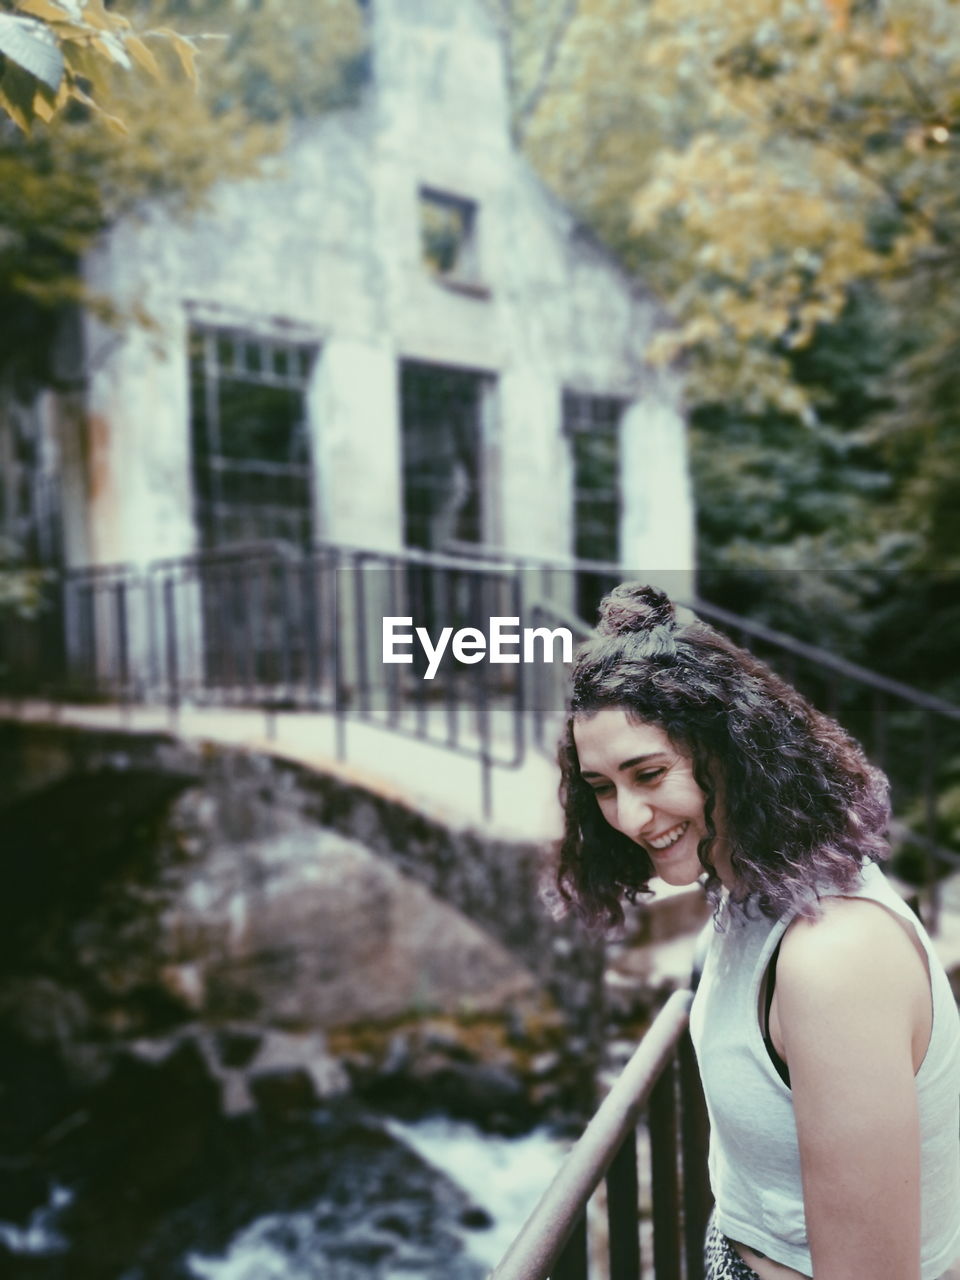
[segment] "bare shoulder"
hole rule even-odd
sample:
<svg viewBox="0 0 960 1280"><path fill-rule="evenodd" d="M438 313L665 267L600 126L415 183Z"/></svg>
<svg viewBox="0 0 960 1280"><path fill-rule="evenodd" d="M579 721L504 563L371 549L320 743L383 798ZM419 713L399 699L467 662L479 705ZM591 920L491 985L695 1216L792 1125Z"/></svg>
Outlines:
<svg viewBox="0 0 960 1280"><path fill-rule="evenodd" d="M882 904L869 899L839 896L821 898L816 916L797 916L785 930L782 953L806 964L832 964L841 960L856 961L861 959L872 962L883 958L891 948L908 954L917 952L918 944L912 941L910 926Z"/></svg>
<svg viewBox="0 0 960 1280"><path fill-rule="evenodd" d="M910 926L882 905L872 900L838 896L823 898L817 917L799 917L790 923L784 935L778 967L777 985L783 999L797 1010L815 1006L821 1014L826 1007L856 996L858 1004L874 1003L893 1013L898 1007L906 1012L928 999L929 981L922 949Z"/></svg>

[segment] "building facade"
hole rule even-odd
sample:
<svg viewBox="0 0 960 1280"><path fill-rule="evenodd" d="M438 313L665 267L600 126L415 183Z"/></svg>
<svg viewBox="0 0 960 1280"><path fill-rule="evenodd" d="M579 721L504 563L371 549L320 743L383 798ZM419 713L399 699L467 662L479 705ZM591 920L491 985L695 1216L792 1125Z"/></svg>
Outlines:
<svg viewBox="0 0 960 1280"><path fill-rule="evenodd" d="M378 0L370 7L372 76L359 105L298 126L267 177L222 185L206 213L177 222L161 207L116 227L85 263L88 284L123 307L134 304L150 313L154 328L116 334L88 315L83 321L84 390L79 404L41 413L59 468L64 558L69 567L148 562L267 540L299 545L322 541L384 550L480 545L526 556L600 558L651 571L693 568L693 519L684 430L672 374L649 367L644 356L656 318L654 305L540 185L512 144L503 48L482 0Z"/></svg>

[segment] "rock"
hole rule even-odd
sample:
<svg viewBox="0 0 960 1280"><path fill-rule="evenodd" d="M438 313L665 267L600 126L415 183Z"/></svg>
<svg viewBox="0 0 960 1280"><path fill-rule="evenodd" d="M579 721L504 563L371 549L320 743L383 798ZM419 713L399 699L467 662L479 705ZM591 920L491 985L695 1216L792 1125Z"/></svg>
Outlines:
<svg viewBox="0 0 960 1280"><path fill-rule="evenodd" d="M123 1052L108 1080L89 1097L89 1121L62 1155L64 1182L78 1188L78 1194L61 1216L62 1235L71 1242L71 1274L103 1280L123 1274L129 1259L158 1216L180 1200L198 1194L204 1180L208 1153L220 1123L220 1089L195 1038L186 1038L172 1046L166 1056L152 1058L142 1052Z"/></svg>
<svg viewBox="0 0 960 1280"><path fill-rule="evenodd" d="M163 1043L146 1047L142 1042L118 1056L112 1075L91 1098L92 1119L109 1145L124 1153L115 1173L120 1176L133 1176L139 1171L151 1181L176 1176L188 1163L203 1134L219 1115L219 1090L208 1063L195 1037L170 1042L165 1053Z"/></svg>
<svg viewBox="0 0 960 1280"><path fill-rule="evenodd" d="M392 1076L402 1074L409 1069L413 1058L409 1034L397 1033L390 1037L388 1049L380 1070L384 1076Z"/></svg>
<svg viewBox="0 0 960 1280"><path fill-rule="evenodd" d="M440 1052L449 1059L464 1062L474 1062L477 1056L463 1041L452 1026L440 1025L433 1023L427 1023L421 1028L419 1040L424 1051Z"/></svg>
<svg viewBox="0 0 960 1280"><path fill-rule="evenodd" d="M54 1045L60 1049L88 1033L91 1022L90 1010L79 993L49 978L41 976L7 978L0 986L0 1020L9 1027L26 1042L35 1045Z"/></svg>
<svg viewBox="0 0 960 1280"><path fill-rule="evenodd" d="M226 1118L237 1118L245 1116L256 1110L256 1101L244 1072L236 1070L227 1070L220 1075L221 1093L221 1111Z"/></svg>
<svg viewBox="0 0 960 1280"><path fill-rule="evenodd" d="M207 995L202 965L195 963L186 964L171 964L162 966L159 971L159 981L171 998L193 1014L200 1013L206 1002Z"/></svg>
<svg viewBox="0 0 960 1280"><path fill-rule="evenodd" d="M215 1034L215 1043L217 1055L221 1063L228 1068L242 1068L247 1066L257 1053L263 1042L263 1030L249 1027L225 1027L217 1030Z"/></svg>
<svg viewBox="0 0 960 1280"><path fill-rule="evenodd" d="M310 1072L303 1067L287 1066L261 1072L248 1078L249 1091L265 1118L286 1120L311 1111L316 1108L320 1100Z"/></svg>
<svg viewBox="0 0 960 1280"><path fill-rule="evenodd" d="M14 800L0 811L0 844L6 856L4 893L0 899L0 954L20 960L37 946L36 918L64 914L76 916L77 909L91 907L104 880L115 874L136 841L137 828L163 811L174 796L197 782L192 775L155 770L110 766L74 774Z"/></svg>
<svg viewBox="0 0 960 1280"><path fill-rule="evenodd" d="M504 948L451 907L353 840L303 825L239 847L222 845L191 865L189 881L168 906L162 926L171 946L179 950L176 969L165 968L166 982L178 984L185 997L203 1001L202 1016L216 1020L251 1020L319 1027L395 1018L430 1009L453 1014L496 1009L535 990L534 978Z"/></svg>
<svg viewBox="0 0 960 1280"><path fill-rule="evenodd" d="M349 1091L350 1080L342 1065L327 1052L326 1037L321 1033L298 1034L269 1030L264 1035L259 1048L248 1069L248 1080L254 1096L259 1098L258 1083L262 1077L289 1074L291 1079L298 1073L303 1073L309 1081L315 1102L335 1097Z"/></svg>
<svg viewBox="0 0 960 1280"><path fill-rule="evenodd" d="M529 1066L529 1074L535 1079L541 1079L554 1073L563 1065L562 1055L555 1051L545 1051L534 1056L531 1060Z"/></svg>
<svg viewBox="0 0 960 1280"><path fill-rule="evenodd" d="M140 1037L126 1042L119 1054L120 1059L133 1059L140 1063L147 1065L158 1066L167 1060L190 1036L178 1035L170 1037Z"/></svg>
<svg viewBox="0 0 960 1280"><path fill-rule="evenodd" d="M362 1088L362 1096L377 1107L408 1117L439 1113L474 1122L480 1127L497 1130L522 1128L533 1122L534 1117L526 1087L517 1073L503 1066L459 1061L435 1053L413 1057L404 1070L380 1074Z"/></svg>
<svg viewBox="0 0 960 1280"><path fill-rule="evenodd" d="M408 1219L397 1213L388 1212L377 1216L373 1221L374 1227L380 1231L404 1238L408 1238L411 1233L411 1225ZM461 1213L460 1220L464 1217ZM464 1213L470 1211L465 1209Z"/></svg>
<svg viewBox="0 0 960 1280"><path fill-rule="evenodd" d="M451 1062L427 1076L427 1084L438 1105L451 1114L483 1123L493 1113L517 1114L527 1108L526 1092L518 1076L503 1067L484 1065L469 1065Z"/></svg>
<svg viewBox="0 0 960 1280"><path fill-rule="evenodd" d="M37 1205L45 1202L49 1191L46 1175L41 1169L31 1167L24 1162L11 1162L12 1167L0 1166L0 1221L11 1223L18 1228L25 1228L36 1210Z"/></svg>
<svg viewBox="0 0 960 1280"><path fill-rule="evenodd" d="M470 1206L459 1215L459 1222L470 1230L486 1230L493 1226L493 1220L490 1214L480 1206Z"/></svg>
<svg viewBox="0 0 960 1280"><path fill-rule="evenodd" d="M28 1042L9 1029L0 1025L0 1061L3 1065L0 1087L0 1148L6 1156L17 1159L28 1154L82 1104L78 1091L58 1049Z"/></svg>

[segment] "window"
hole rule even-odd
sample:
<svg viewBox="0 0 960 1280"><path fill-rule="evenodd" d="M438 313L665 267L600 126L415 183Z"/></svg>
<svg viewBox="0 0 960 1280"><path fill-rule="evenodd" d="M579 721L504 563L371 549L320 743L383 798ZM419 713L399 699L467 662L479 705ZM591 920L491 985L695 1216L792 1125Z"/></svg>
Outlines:
<svg viewBox="0 0 960 1280"><path fill-rule="evenodd" d="M620 557L620 531L621 508L619 427L624 403L616 398L582 394L566 391L563 402L563 426L572 450L574 554L577 559L618 563ZM592 622L599 597L610 585L606 576L583 571L577 575L577 608L580 616Z"/></svg>
<svg viewBox="0 0 960 1280"><path fill-rule="evenodd" d="M266 540L282 540L299 545L312 540L311 466L306 416L306 392L316 352L309 344L264 339L230 328L194 327L190 345L191 415L194 488L197 518L204 548Z"/></svg>
<svg viewBox="0 0 960 1280"><path fill-rule="evenodd" d="M477 207L475 202L427 188L420 190L420 228L422 260L429 270L446 282L477 283L479 275L477 248Z"/></svg>
<svg viewBox="0 0 960 1280"><path fill-rule="evenodd" d="M52 564L60 560L59 489L51 458L45 456L41 419L35 408L7 397L0 405L0 561L12 559L33 565Z"/></svg>
<svg viewBox="0 0 960 1280"><path fill-rule="evenodd" d="M441 551L451 542L476 542L482 540L483 507L482 496L482 423L485 376L473 372L405 361L401 369L401 406L405 545Z"/></svg>

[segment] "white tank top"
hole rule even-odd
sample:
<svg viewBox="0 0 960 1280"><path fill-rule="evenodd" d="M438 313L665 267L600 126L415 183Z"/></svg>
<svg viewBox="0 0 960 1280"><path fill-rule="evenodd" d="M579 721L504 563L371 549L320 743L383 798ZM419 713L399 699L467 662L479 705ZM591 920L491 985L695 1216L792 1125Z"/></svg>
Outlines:
<svg viewBox="0 0 960 1280"><path fill-rule="evenodd" d="M760 985L776 947L791 919L785 917L773 922L763 916L747 920L729 919L725 929L714 932L691 1012L690 1028L698 1058L711 1126L709 1167L719 1229L726 1235L810 1277L813 1271L805 1224L798 1145L791 1093L776 1071L764 1044L758 1018ZM960 1019L949 983L926 931L874 863L863 868L859 886L844 894L880 902L914 927L928 958L932 988L933 1024L928 1050L916 1076L921 1145L921 1280L936 1280L960 1254Z"/></svg>

